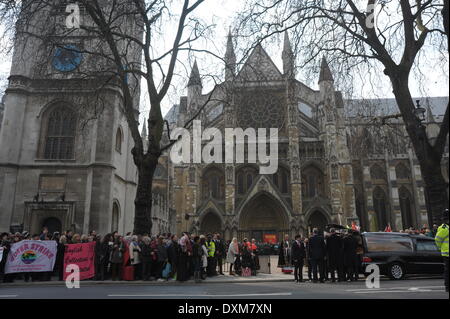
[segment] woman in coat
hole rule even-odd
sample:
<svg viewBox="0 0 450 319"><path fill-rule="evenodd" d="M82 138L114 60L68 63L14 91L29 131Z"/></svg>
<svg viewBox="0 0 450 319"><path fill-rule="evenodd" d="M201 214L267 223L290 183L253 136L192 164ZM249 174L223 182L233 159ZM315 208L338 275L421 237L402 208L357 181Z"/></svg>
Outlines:
<svg viewBox="0 0 450 319"><path fill-rule="evenodd" d="M163 241L164 238L160 235L157 240L157 266L156 279L158 280L162 280L163 276L162 275L163 270L168 260L168 258L167 249L165 244Z"/></svg>
<svg viewBox="0 0 450 319"><path fill-rule="evenodd" d="M142 280L149 281L151 276L152 257L151 238L147 236L143 236L142 242L140 246L141 250L141 254L142 274Z"/></svg>
<svg viewBox="0 0 450 319"><path fill-rule="evenodd" d="M125 249L125 245L124 244L121 236L120 236L115 239L115 240L113 244L111 256L111 260L112 280L114 281L121 278L121 270L123 262L123 253Z"/></svg>
<svg viewBox="0 0 450 319"><path fill-rule="evenodd" d="M192 258L194 270L194 279L196 283L202 282L201 281L201 270L203 265L202 262L203 250L200 244L200 239L199 235L194 237L194 242L192 246L193 252Z"/></svg>
<svg viewBox="0 0 450 319"><path fill-rule="evenodd" d="M254 269L252 269L253 273L253 275L256 275L257 270L260 270L260 267L258 253L259 255L258 247L256 244L256 240L254 239L252 239L251 244L251 249L253 261Z"/></svg>
<svg viewBox="0 0 450 319"><path fill-rule="evenodd" d="M178 243L178 239L176 235L172 235L169 242L167 246L168 260L168 261L171 265L171 273L169 277L171 277L169 279L174 277L177 272L178 259L180 252Z"/></svg>
<svg viewBox="0 0 450 319"><path fill-rule="evenodd" d="M59 281L63 281L64 273L64 260L65 246L67 243L66 236L62 235L64 236L59 237L59 240L57 244L57 251L54 270L55 269L57 272Z"/></svg>
<svg viewBox="0 0 450 319"><path fill-rule="evenodd" d="M110 260L111 254L111 249L113 245L112 237L111 234L106 234L101 242L100 247L98 247L98 253L99 267L97 273L99 277L99 280L103 281L107 276L108 278L108 268ZM97 255L97 250L96 253Z"/></svg>
<svg viewBox="0 0 450 319"><path fill-rule="evenodd" d="M200 245L202 250L201 261L202 259L201 266L201 279L203 279L203 281L206 277L206 272L208 264L208 250L206 246L206 239L204 235L201 235L200 238Z"/></svg>
<svg viewBox="0 0 450 319"><path fill-rule="evenodd" d="M179 241L180 252L178 260L177 273L177 280L180 281L187 281L189 278L188 257L190 257L190 251L192 251L192 247L190 247L190 241L189 237L187 233L183 233L183 235Z"/></svg>
<svg viewBox="0 0 450 319"><path fill-rule="evenodd" d="M138 241L138 237L137 235L133 235L131 241L129 245L129 252L131 264L134 268L134 272L136 280L137 279L142 279L141 276L142 272L141 267L141 257L140 259L141 248L139 245Z"/></svg>
<svg viewBox="0 0 450 319"><path fill-rule="evenodd" d="M233 268L234 263L235 265L236 260L239 255L239 247L238 243L237 238L233 238L232 241L229 246L228 249L227 258L226 256L227 261L230 265L230 276L234 275Z"/></svg>

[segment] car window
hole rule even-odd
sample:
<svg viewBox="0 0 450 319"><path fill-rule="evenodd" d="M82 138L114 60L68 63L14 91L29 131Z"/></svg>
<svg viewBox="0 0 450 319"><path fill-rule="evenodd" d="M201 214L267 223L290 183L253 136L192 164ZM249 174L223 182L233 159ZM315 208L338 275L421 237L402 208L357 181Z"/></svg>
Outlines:
<svg viewBox="0 0 450 319"><path fill-rule="evenodd" d="M417 240L417 251L438 251L438 249L434 241L430 240Z"/></svg>
<svg viewBox="0 0 450 319"><path fill-rule="evenodd" d="M382 235L366 235L364 237L366 242L367 248L369 252L384 252L388 251L405 252L409 252L413 251L413 246L411 237L402 236Z"/></svg>

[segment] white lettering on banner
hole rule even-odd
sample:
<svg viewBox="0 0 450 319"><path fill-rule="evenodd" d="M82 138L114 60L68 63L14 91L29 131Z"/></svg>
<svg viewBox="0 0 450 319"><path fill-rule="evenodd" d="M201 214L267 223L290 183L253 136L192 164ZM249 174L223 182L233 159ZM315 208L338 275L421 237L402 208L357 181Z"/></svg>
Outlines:
<svg viewBox="0 0 450 319"><path fill-rule="evenodd" d="M10 251L8 255L5 267L5 273L34 272L44 272L53 271L56 256L57 246L56 241L25 240L11 245Z"/></svg>

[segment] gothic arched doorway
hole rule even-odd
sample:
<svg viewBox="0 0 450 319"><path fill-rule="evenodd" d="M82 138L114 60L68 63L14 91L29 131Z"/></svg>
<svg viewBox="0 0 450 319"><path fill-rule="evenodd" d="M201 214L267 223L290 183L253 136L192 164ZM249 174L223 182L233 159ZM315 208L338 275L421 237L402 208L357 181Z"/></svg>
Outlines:
<svg viewBox="0 0 450 319"><path fill-rule="evenodd" d="M247 203L241 212L239 222L240 228L238 232L238 239L241 240L245 237L249 239L253 238L257 241L273 241L278 242L284 235L289 233L289 226L287 216L285 211L281 204L275 199L264 193L258 196L257 196Z"/></svg>
<svg viewBox="0 0 450 319"><path fill-rule="evenodd" d="M217 232L221 233L222 229L222 223L220 218L216 213L209 211L203 218L200 225L200 230L201 234L205 235L210 234Z"/></svg>
<svg viewBox="0 0 450 319"><path fill-rule="evenodd" d="M52 234L55 232L60 232L61 234L62 228L62 224L60 220L58 218L54 217L49 217L45 219L42 224L42 228L45 227L47 228L49 233Z"/></svg>
<svg viewBox="0 0 450 319"><path fill-rule="evenodd" d="M322 211L316 210L309 216L308 223L309 233L310 231L311 233L314 228L318 228L320 233L324 231L325 227L328 223L328 221L326 217Z"/></svg>

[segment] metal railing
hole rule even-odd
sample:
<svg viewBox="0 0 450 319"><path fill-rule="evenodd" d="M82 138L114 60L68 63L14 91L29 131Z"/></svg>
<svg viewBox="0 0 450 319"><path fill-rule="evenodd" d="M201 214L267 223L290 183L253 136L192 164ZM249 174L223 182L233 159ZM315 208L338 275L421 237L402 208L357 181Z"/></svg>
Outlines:
<svg viewBox="0 0 450 319"><path fill-rule="evenodd" d="M273 265L271 263L271 258L273 263L273 258L274 256L269 255L264 255L262 256L258 256L259 260L260 269L256 272L259 273L270 274L272 273L271 269ZM229 274L230 266L231 264L225 261L224 262L222 268L223 272L228 272ZM275 256L277 258L279 256Z"/></svg>

